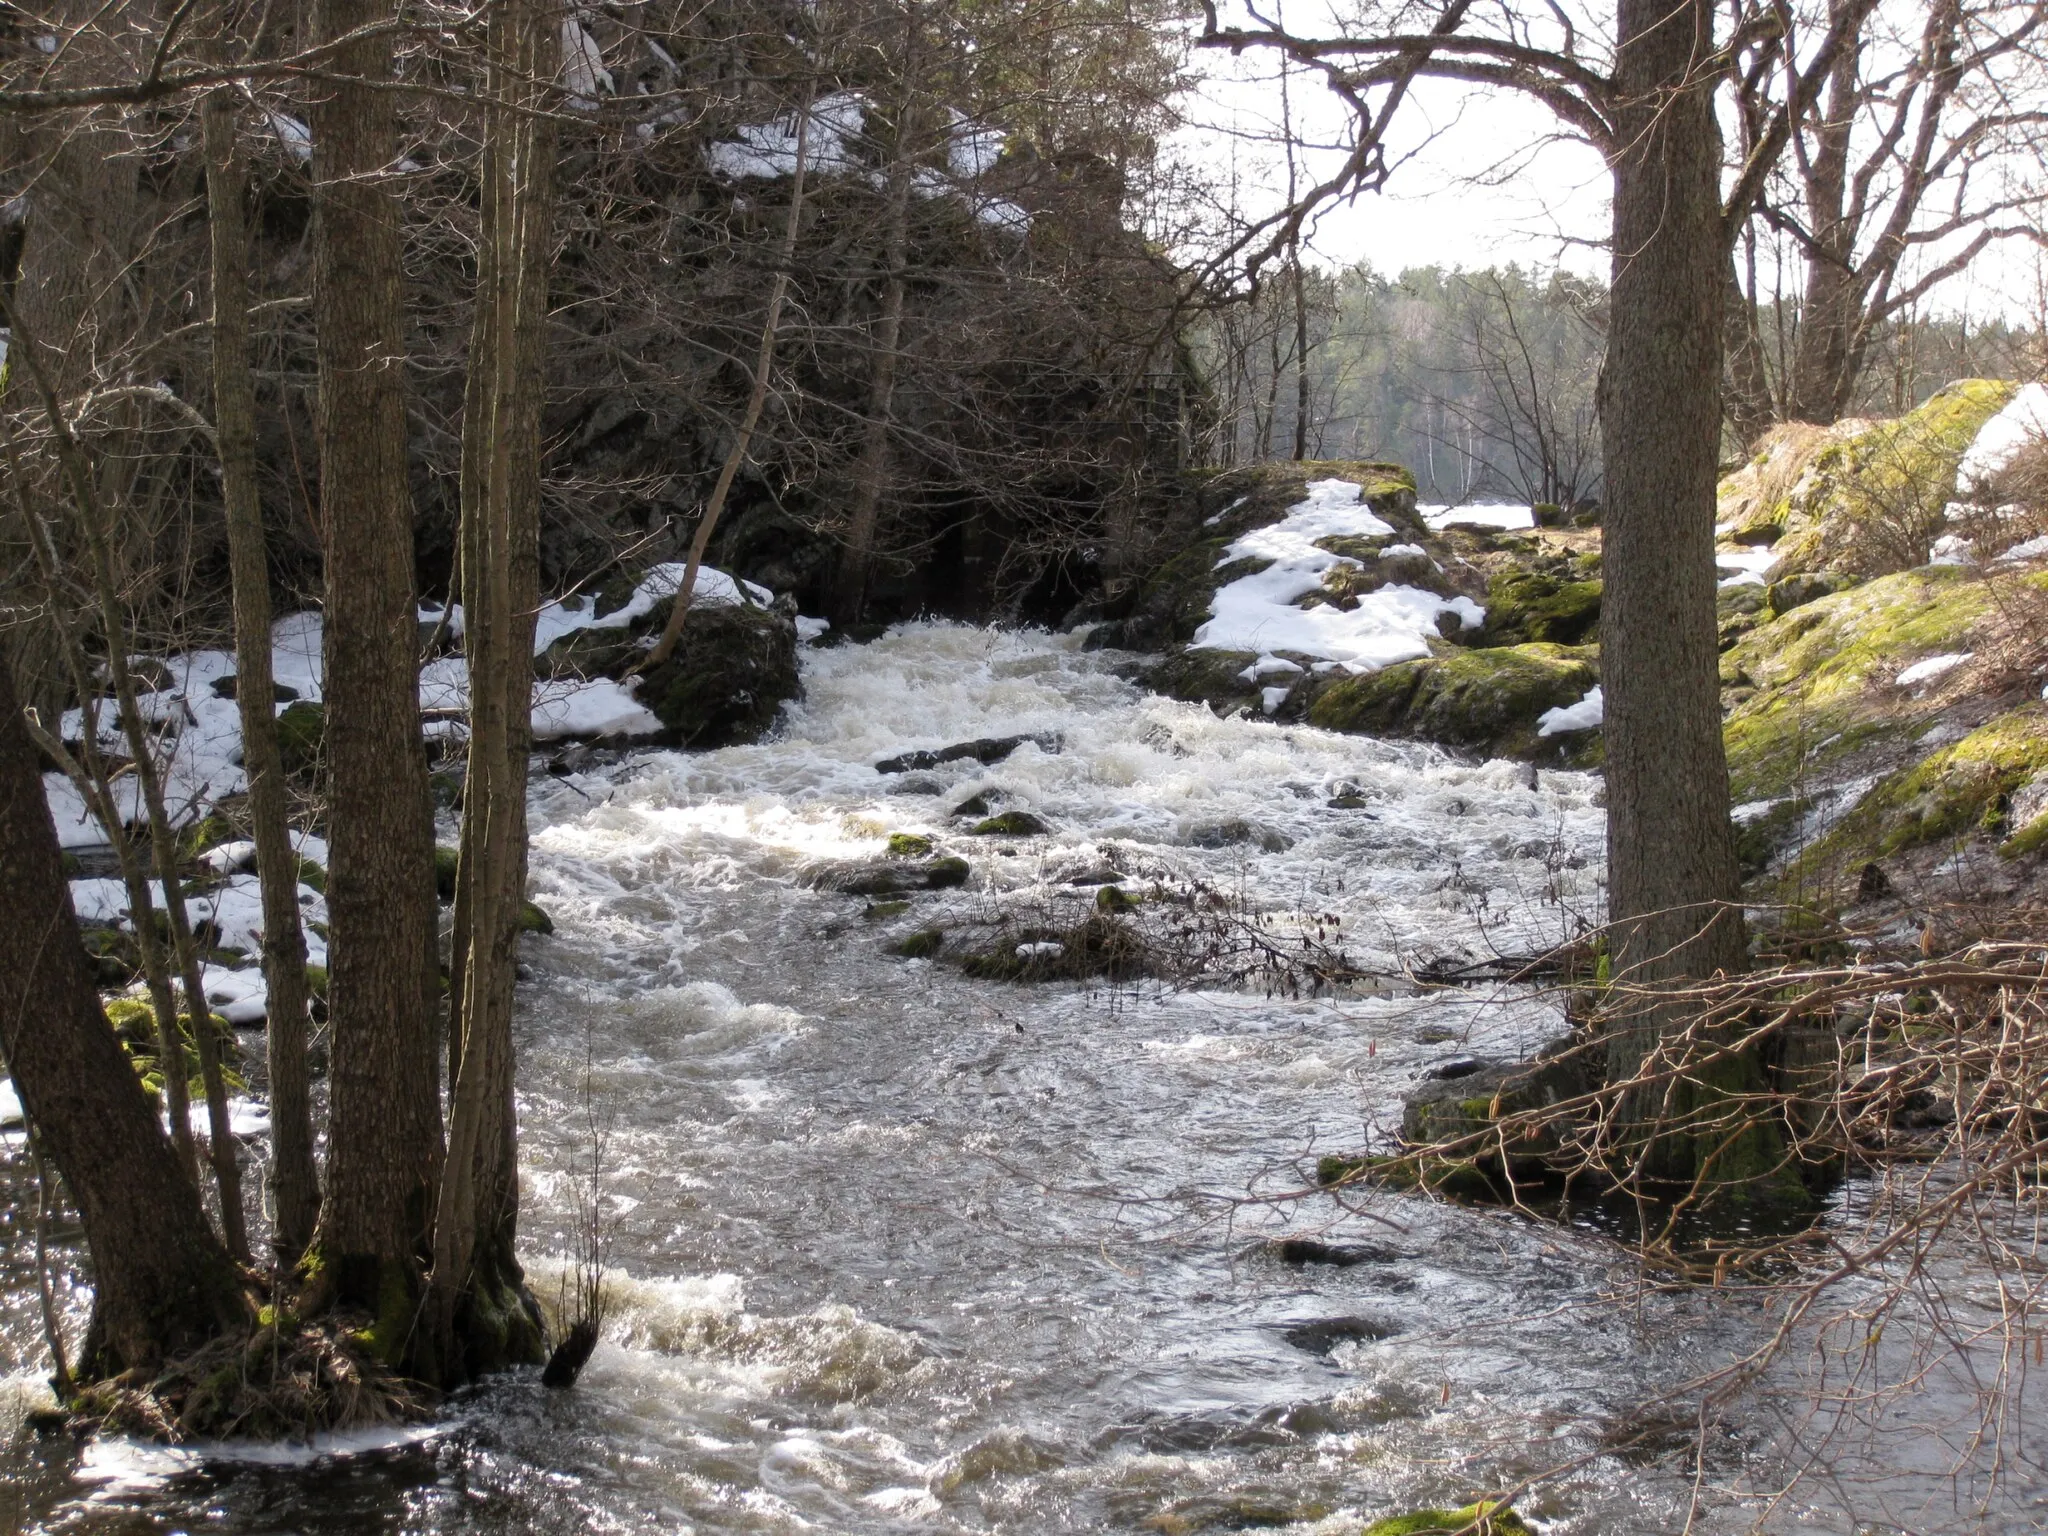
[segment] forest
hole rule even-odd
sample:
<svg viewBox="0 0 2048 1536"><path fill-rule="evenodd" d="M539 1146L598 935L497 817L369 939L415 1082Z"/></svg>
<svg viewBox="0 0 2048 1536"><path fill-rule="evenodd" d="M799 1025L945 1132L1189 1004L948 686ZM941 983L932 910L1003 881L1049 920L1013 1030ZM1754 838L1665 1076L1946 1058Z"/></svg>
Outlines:
<svg viewBox="0 0 2048 1536"><path fill-rule="evenodd" d="M1217 0L291 0L0 0L0 1520L41 1532L1293 1532L1300 1536L1633 1536L1633 1532L2020 1532L2041 1518L2048 1078L2048 5L2039 0L1221 3ZM1403 219L1513 220L1510 192L1556 222L1448 261ZM1594 223L1557 165L1598 166Z"/></svg>

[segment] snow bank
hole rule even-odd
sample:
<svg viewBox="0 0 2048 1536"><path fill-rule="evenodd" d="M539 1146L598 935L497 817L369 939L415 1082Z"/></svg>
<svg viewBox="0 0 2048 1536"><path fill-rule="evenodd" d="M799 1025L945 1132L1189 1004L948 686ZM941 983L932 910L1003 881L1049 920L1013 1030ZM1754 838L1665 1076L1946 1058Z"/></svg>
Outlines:
<svg viewBox="0 0 2048 1536"><path fill-rule="evenodd" d="M1987 421L1958 465L1957 487L1963 494L2002 473L2030 440L2048 438L2048 384L2036 382L2023 386L2002 410Z"/></svg>
<svg viewBox="0 0 2048 1536"><path fill-rule="evenodd" d="M1339 566L1363 563L1319 548L1315 540L1334 535L1389 537L1397 531L1363 504L1361 486L1340 479L1311 482L1306 497L1281 522L1246 533L1221 554L1219 566L1251 557L1273 562L1264 570L1221 587L1212 598L1211 617L1193 637L1194 648L1300 653L1342 663L1354 670L1370 670L1429 655L1428 639L1437 635L1437 615L1454 612L1465 629L1477 628L1484 622L1484 610L1466 597L1446 598L1406 585L1387 586L1360 598L1351 612L1325 605L1303 610L1294 601L1321 587L1323 574Z"/></svg>
<svg viewBox="0 0 2048 1536"><path fill-rule="evenodd" d="M1535 528L1533 507L1525 505L1497 504L1452 505L1422 505L1417 510L1429 527L1440 530L1448 527L1460 525L1510 530Z"/></svg>
<svg viewBox="0 0 2048 1536"><path fill-rule="evenodd" d="M764 124L741 127L730 140L710 145L705 153L713 173L728 179L772 179L793 175L797 164L798 117L792 112ZM825 96L812 105L805 141L805 161L810 172L829 173L858 169L858 162L849 151L848 141L861 134L869 104L861 93L848 91Z"/></svg>
<svg viewBox="0 0 2048 1536"><path fill-rule="evenodd" d="M1604 701L1602 689L1597 685L1577 702L1569 706L1554 707L1540 716L1538 722L1538 736L1543 737L1598 727L1604 723Z"/></svg>

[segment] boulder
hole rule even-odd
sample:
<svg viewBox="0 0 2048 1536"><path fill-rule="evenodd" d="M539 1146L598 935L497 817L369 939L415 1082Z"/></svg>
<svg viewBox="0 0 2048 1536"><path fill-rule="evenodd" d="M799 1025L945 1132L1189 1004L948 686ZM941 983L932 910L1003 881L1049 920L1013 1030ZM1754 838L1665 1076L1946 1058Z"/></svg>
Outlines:
<svg viewBox="0 0 2048 1536"><path fill-rule="evenodd" d="M977 836L1036 836L1048 834L1050 826L1040 818L1028 811L1012 810L989 817L979 822L970 829L970 834Z"/></svg>
<svg viewBox="0 0 2048 1536"><path fill-rule="evenodd" d="M946 763L970 759L989 766L1004 761L1028 741L1049 755L1059 753L1063 738L1056 732L1041 732L993 738L983 738L954 744L940 749L912 751L877 762L875 766L877 773L889 775L930 769Z"/></svg>
<svg viewBox="0 0 2048 1536"><path fill-rule="evenodd" d="M1365 1528L1361 1536L1452 1536L1455 1532L1468 1536L1534 1536L1533 1530L1503 1503L1482 1501L1456 1510L1428 1509L1382 1519Z"/></svg>
<svg viewBox="0 0 2048 1536"><path fill-rule="evenodd" d="M949 856L922 862L894 859L866 862L834 863L815 866L802 874L803 883L817 889L833 891L851 895L892 897L919 891L944 889L964 885L971 871L965 859Z"/></svg>
<svg viewBox="0 0 2048 1536"><path fill-rule="evenodd" d="M1556 758L1564 747L1558 739L1539 736L1539 719L1545 712L1577 703L1598 682L1597 655L1593 648L1536 643L1471 650L1446 647L1443 654L1328 683L1317 691L1307 713L1311 724L1352 734L1415 737L1490 757Z"/></svg>
<svg viewBox="0 0 2048 1536"><path fill-rule="evenodd" d="M1496 572L1488 581L1485 604L1487 618L1477 643L1487 646L1517 645L1533 642L1575 646L1594 637L1600 614L1602 583L1598 578L1577 579L1573 573L1511 566Z"/></svg>

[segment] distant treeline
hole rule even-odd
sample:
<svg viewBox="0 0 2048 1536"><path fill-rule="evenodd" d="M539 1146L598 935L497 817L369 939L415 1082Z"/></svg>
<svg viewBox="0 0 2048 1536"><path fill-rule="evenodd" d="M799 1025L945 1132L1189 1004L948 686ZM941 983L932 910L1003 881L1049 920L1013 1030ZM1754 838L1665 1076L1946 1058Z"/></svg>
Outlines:
<svg viewBox="0 0 2048 1536"><path fill-rule="evenodd" d="M1413 468L1425 502L1504 500L1569 504L1602 493L1595 390L1604 347L1607 296L1605 282L1567 272L1509 265L1473 271L1418 266L1391 278L1362 265L1339 273L1315 270L1273 272L1254 299L1212 316L1199 346L1215 401L1206 452L1219 465L1293 456L1298 435L1307 458L1388 458ZM1952 378L1967 376L2032 377L2043 368L2042 333L2037 327L1948 314L1887 325L1875 338L1856 394L1856 414L1891 415L1911 409ZM1796 304L1786 302L1761 316L1770 368L1789 358L1799 319Z"/></svg>

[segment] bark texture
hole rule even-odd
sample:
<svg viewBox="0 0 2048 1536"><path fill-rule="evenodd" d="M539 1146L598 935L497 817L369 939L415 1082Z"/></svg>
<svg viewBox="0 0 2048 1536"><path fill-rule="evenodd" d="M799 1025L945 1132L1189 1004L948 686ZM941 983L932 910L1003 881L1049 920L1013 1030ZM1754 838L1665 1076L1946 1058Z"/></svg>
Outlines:
<svg viewBox="0 0 2048 1536"><path fill-rule="evenodd" d="M313 86L314 310L318 344L320 501L327 578L324 653L331 824L329 877L331 1066L328 1177L314 1243L316 1295L376 1312L376 1346L388 1361L402 1360L409 1349L441 1151L436 1068L422 947L428 931L431 845L417 694L418 630L407 466L399 213L390 184L398 149L394 97L378 87L391 73L390 39L370 35L336 47L329 75ZM315 31L332 41L393 20L384 0L320 0Z"/></svg>
<svg viewBox="0 0 2048 1536"><path fill-rule="evenodd" d="M146 1367L248 1322L234 1268L203 1212L196 1187L180 1167L159 1120L100 1007L83 949L35 756L7 667L0 664L0 856L21 920L0 924L0 1041L26 1113L76 1201L94 1268L95 1302L81 1370L88 1377Z"/></svg>
<svg viewBox="0 0 2048 1536"><path fill-rule="evenodd" d="M284 772L275 723L268 561L258 485L256 407L250 367L244 170L236 152L235 97L226 88L210 93L203 106L213 294L212 361L215 425L230 557L236 644L236 676L250 819L264 909L262 963L267 999L266 1038L272 1136L269 1190L275 1251L286 1268L297 1261L311 1239L318 1210L306 1051L308 1002L305 946L298 905L299 864L290 840Z"/></svg>
<svg viewBox="0 0 2048 1536"><path fill-rule="evenodd" d="M555 134L532 83L554 75L551 28L533 0L514 0L494 11L489 31L478 279L464 417L461 555L464 642L471 680L470 734L452 952L449 1146L434 1223L432 1294L437 1356L449 1381L542 1356L542 1332L514 1252L518 1206L511 1018L526 864L526 790L538 569L541 394L554 183Z"/></svg>

